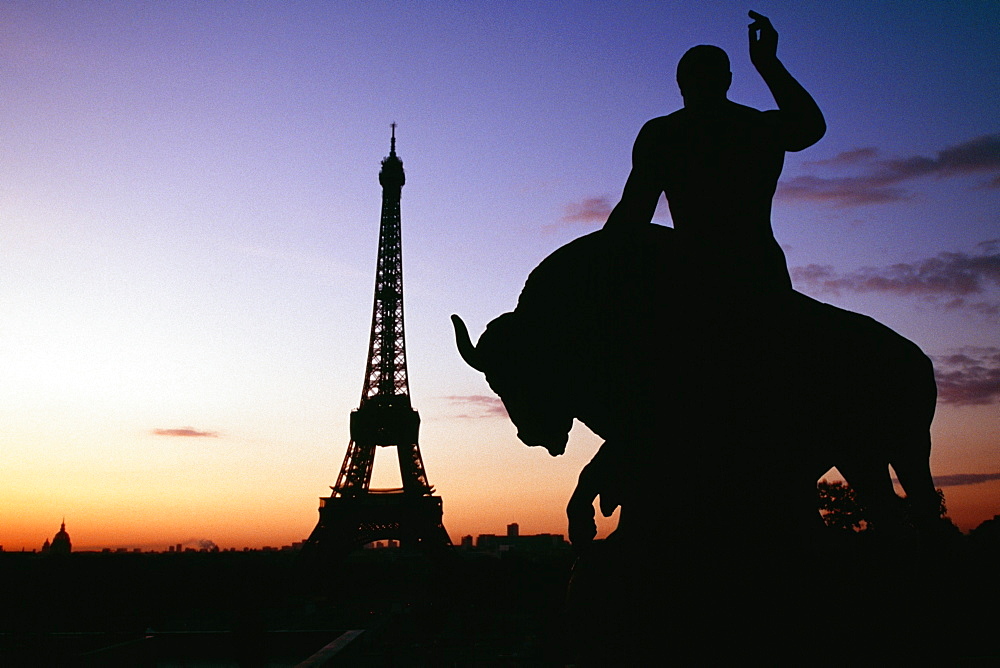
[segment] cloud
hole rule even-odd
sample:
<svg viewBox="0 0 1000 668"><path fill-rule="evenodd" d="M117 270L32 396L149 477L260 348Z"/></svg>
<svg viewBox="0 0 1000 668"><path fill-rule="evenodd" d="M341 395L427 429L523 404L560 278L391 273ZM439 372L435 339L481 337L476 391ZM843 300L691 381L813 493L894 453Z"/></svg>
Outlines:
<svg viewBox="0 0 1000 668"><path fill-rule="evenodd" d="M815 161L808 161L803 164L807 166L834 166L853 165L873 159L878 155L878 150L873 147L865 147L843 152L830 159Z"/></svg>
<svg viewBox="0 0 1000 668"><path fill-rule="evenodd" d="M783 200L802 200L828 202L841 207L888 203L908 200L912 197L902 188L878 185L863 177L826 178L806 175L780 181L774 199Z"/></svg>
<svg viewBox="0 0 1000 668"><path fill-rule="evenodd" d="M962 406L1000 404L1000 347L964 347L948 355L934 356L935 373L938 389L938 398L940 403Z"/></svg>
<svg viewBox="0 0 1000 668"><path fill-rule="evenodd" d="M789 269L794 283L815 292L838 294L845 292L865 293L874 292L889 293L904 296L917 296L948 309L964 309L987 315L1000 313L1000 303L969 299L986 292L993 286L1000 286L1000 256L998 240L989 240L976 245L982 251L977 254L946 252L910 263L899 263L883 267L866 267L854 272L837 273L832 266L815 264Z"/></svg>
<svg viewBox="0 0 1000 668"><path fill-rule="evenodd" d="M934 482L937 487L943 487L971 485L1000 480L1000 473L989 473L983 474L967 473L965 474L953 474L934 476Z"/></svg>
<svg viewBox="0 0 1000 668"><path fill-rule="evenodd" d="M153 429L152 434L160 436L187 437L207 437L214 438L218 437L218 432L197 430L192 427L181 427L183 428L160 429Z"/></svg>
<svg viewBox="0 0 1000 668"><path fill-rule="evenodd" d="M948 147L939 152L935 158L929 158L922 156L915 156L899 159L879 161L880 170L877 175L881 179L897 182L930 174L945 176L970 173L985 172L995 177L1000 169L1000 134L982 136L960 144Z"/></svg>
<svg viewBox="0 0 1000 668"><path fill-rule="evenodd" d="M1000 238L996 239L993 239L980 242L977 244L977 248L980 248L982 253L995 253L1000 251Z"/></svg>
<svg viewBox="0 0 1000 668"><path fill-rule="evenodd" d="M900 185L917 178L930 175L942 177L982 173L990 178L980 186L988 188L1000 188L1000 134L983 136L942 149L934 157L914 156L892 159L878 159L878 150L872 147L859 148L841 153L831 159L803 163L809 167L840 169L845 168L861 168L864 173L857 175L827 177L814 175L804 175L780 181L775 195L776 199L821 201L842 207L884 203L907 200L912 196Z"/></svg>
<svg viewBox="0 0 1000 668"><path fill-rule="evenodd" d="M507 418L508 414L501 400L497 396L477 395L451 395L443 398L455 404L469 407L473 410L469 413L461 414L455 417L466 418L497 417Z"/></svg>
<svg viewBox="0 0 1000 668"><path fill-rule="evenodd" d="M931 166L931 171L936 171L944 174L1000 171L1000 134L993 134L980 137L956 146L947 148L940 152L937 159Z"/></svg>
<svg viewBox="0 0 1000 668"><path fill-rule="evenodd" d="M585 198L577 202L571 202L564 207L564 214L558 222L543 226L546 230L550 231L579 224L590 225L595 223L600 226L604 225L617 203L607 196L598 196ZM653 216L653 220L660 221L670 221L670 213L666 207L658 207Z"/></svg>
<svg viewBox="0 0 1000 668"><path fill-rule="evenodd" d="M561 219L564 223L591 223L595 222L603 224L607 219L613 209L614 205L607 196L585 198L578 202L573 202L566 205L564 214Z"/></svg>

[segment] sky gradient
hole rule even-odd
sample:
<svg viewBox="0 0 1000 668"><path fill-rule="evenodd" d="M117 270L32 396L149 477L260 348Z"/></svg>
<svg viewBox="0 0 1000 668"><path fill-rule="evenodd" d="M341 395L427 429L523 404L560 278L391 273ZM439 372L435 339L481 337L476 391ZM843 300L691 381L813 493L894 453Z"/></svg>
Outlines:
<svg viewBox="0 0 1000 668"><path fill-rule="evenodd" d="M493 317L512 308L529 270L559 245L600 227L629 175L631 144L643 122L681 106L673 75L679 55L697 43L717 44L731 55L734 81L729 98L757 108L775 108L746 54L747 9L769 15L780 35L779 56L823 109L830 130L820 144L787 158L772 217L797 289L825 301L872 316L918 343L936 362L940 393L931 466L953 518L965 531L1000 512L1000 77L1000 5L986 1L949 3L703 2L691 7L655 2L3 3L0 13L0 378L0 546L35 550L65 522L77 548L144 547L210 540L223 547L278 545L303 539L315 525L317 501L334 482L348 444L348 417L360 398L369 333L381 194L377 176L393 120L407 179L402 195L405 312L411 395L422 420L420 443L429 479L444 499L445 525L452 536L499 532L516 520L524 533L565 533L564 509L578 472L600 443L580 424L560 459L520 445L485 381L455 353L448 316L459 312L476 336ZM393 451L379 451L373 486L394 486ZM656 220L670 224L662 201Z"/></svg>

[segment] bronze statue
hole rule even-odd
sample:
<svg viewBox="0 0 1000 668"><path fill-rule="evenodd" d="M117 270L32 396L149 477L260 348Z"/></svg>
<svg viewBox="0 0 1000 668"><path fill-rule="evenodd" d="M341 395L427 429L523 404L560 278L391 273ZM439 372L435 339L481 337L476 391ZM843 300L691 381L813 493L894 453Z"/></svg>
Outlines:
<svg viewBox="0 0 1000 668"><path fill-rule="evenodd" d="M688 246L687 254L699 254L703 276L730 290L791 289L783 253L773 237L770 218L771 202L787 151L799 151L817 143L827 130L823 114L809 93L792 77L777 56L778 34L767 18L750 11L754 22L749 26L750 58L774 97L778 110L759 111L726 99L731 80L728 55L719 47L702 45L689 49L678 63L676 79L684 100L684 108L647 122L640 131L633 148L633 166L620 201L606 221L605 229L626 232L651 222L661 192L666 194L674 227Z"/></svg>
<svg viewBox="0 0 1000 668"><path fill-rule="evenodd" d="M620 201L601 230L563 245L532 270L514 310L491 321L475 346L460 318L453 315L457 344L464 360L482 373L502 400L522 442L562 454L575 417L606 441L582 472L567 509L571 542L582 552L576 592L580 645L595 652L594 636L621 638L638 666L657 653L658 627L640 612L669 600L686 614L672 641L690 642L709 626L726 628L727 638L768 646L819 646L803 608L810 583L805 564L820 527L815 481L834 465L853 486L880 532L896 536L937 522L938 500L929 466L936 389L931 361L911 342L870 318L827 305L794 291L770 222L771 203L786 151L802 150L822 138L827 126L817 105L777 59L777 33L765 17L750 11L750 58L774 96L778 110L762 112L731 102L726 96L731 80L728 57L717 46L695 46L682 57L676 73L685 108L645 124L634 144L632 169ZM600 547L590 548L596 531L593 504L598 497L605 515L621 506L618 528ZM661 192L666 194L674 229L650 224ZM890 464L911 502L907 518L894 491ZM603 655L589 660L596 666L616 659ZM767 614L759 612L762 599L770 601Z"/></svg>

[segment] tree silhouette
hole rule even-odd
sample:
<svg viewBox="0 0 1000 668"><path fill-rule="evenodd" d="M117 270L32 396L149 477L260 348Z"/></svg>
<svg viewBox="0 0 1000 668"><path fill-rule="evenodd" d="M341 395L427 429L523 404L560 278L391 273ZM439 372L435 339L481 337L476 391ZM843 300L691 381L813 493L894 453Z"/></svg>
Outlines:
<svg viewBox="0 0 1000 668"><path fill-rule="evenodd" d="M820 512L827 527L847 531L861 531L867 529L868 524L865 518L864 508L858 500L856 493L846 482L821 479L817 485Z"/></svg>
<svg viewBox="0 0 1000 668"><path fill-rule="evenodd" d="M817 485L819 510L827 527L840 530L859 532L872 528L871 522L867 519L864 505L860 502L854 489L844 481L828 481L822 478ZM937 487L938 503L937 516L943 523L954 526L948 515L943 491ZM904 497L900 499L904 520L911 524L908 500Z"/></svg>
<svg viewBox="0 0 1000 668"><path fill-rule="evenodd" d="M1000 552L1000 515L996 515L991 519L985 520L969 533L970 542L976 547L993 553Z"/></svg>

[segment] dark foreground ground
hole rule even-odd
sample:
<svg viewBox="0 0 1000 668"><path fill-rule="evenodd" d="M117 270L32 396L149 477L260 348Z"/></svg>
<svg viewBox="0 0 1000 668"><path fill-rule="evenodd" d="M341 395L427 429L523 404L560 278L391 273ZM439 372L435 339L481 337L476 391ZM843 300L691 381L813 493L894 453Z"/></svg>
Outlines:
<svg viewBox="0 0 1000 668"><path fill-rule="evenodd" d="M326 665L446 666L556 665L553 624L558 621L573 558L569 550L503 558L479 553L454 551L444 562L398 550L362 551L326 574L310 572L295 552L262 552L155 554L74 554L64 557L0 552L0 666L297 666L349 630L363 631Z"/></svg>
<svg viewBox="0 0 1000 668"><path fill-rule="evenodd" d="M581 641L589 646L582 654L571 651L565 628L566 589L574 562L571 551L497 555L455 550L445 561L388 549L359 553L326 574L310 572L294 552L147 554L75 554L62 557L0 552L0 666L298 666L328 646L330 660L312 665L405 666L562 666L616 664L615 632L594 624ZM731 658L780 663L769 648L785 636L775 632L764 644L742 647L733 626L766 629L769 618L791 619L816 632L807 654L793 663L854 665L917 654L940 665L997 665L1000 660L997 605L1000 594L1000 548L958 539L916 565L893 570L890 557L869 555L862 541L841 545L818 567L830 569L809 580L811 590L786 600L810 602L802 609L775 616L765 587L750 588L761 600L732 599L739 614L713 616L704 629L690 611L693 601L660 596L635 618L651 620L640 633L661 663L691 663L692 650L711 662L723 652ZM870 597L870 584L889 580L891 585ZM893 645L901 640L921 643L915 652ZM722 590L706 586L706 595L718 597ZM682 585L684 574L667 574ZM692 643L695 634L708 640Z"/></svg>

